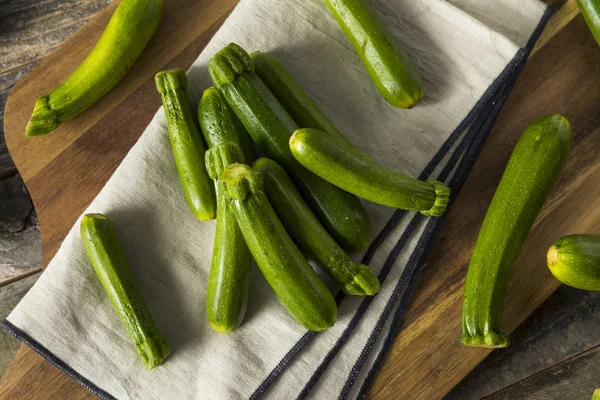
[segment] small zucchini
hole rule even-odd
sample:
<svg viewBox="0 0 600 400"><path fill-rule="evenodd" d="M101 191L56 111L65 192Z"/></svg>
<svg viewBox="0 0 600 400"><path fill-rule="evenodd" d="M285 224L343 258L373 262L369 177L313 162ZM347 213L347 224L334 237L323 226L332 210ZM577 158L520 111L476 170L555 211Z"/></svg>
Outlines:
<svg viewBox="0 0 600 400"><path fill-rule="evenodd" d="M226 142L233 142L237 143L241 150L246 163L250 163L256 158L252 140L239 120L229 106L220 91L214 87L210 87L204 91L198 106L198 117L200 124L201 130L205 140L209 147L213 147Z"/></svg>
<svg viewBox="0 0 600 400"><path fill-rule="evenodd" d="M282 303L294 318L307 329L315 331L322 331L334 325L337 315L337 308L334 298L328 289L305 259L290 237L277 217L263 191L263 175L244 164L230 164L219 179L224 184L227 197L231 202L240 228L247 244L258 266Z"/></svg>
<svg viewBox="0 0 600 400"><path fill-rule="evenodd" d="M593 35L599 46L600 44L600 1L596 0L577 0L578 5L580 10L589 29Z"/></svg>
<svg viewBox="0 0 600 400"><path fill-rule="evenodd" d="M462 318L462 343L467 346L504 347L508 346L508 337L502 330L504 297L511 271L534 221L563 168L565 164L570 150L572 137L571 126L565 118L559 115L549 115L537 119L523 132L514 149L483 221L469 265L465 285Z"/></svg>
<svg viewBox="0 0 600 400"><path fill-rule="evenodd" d="M214 185L206 171L204 156L206 148L191 109L187 91L187 78L185 73L181 68L158 72L155 77L156 88L161 94L171 143L180 179L188 206L196 217L201 221L213 220L216 215L216 202Z"/></svg>
<svg viewBox="0 0 600 400"><path fill-rule="evenodd" d="M123 0L118 6L94 48L76 70L59 86L47 95L38 97L32 114L26 128L26 136L39 136L52 132L62 123L78 115L94 104L115 86L128 72L153 35L159 23L162 12L162 0Z"/></svg>
<svg viewBox="0 0 600 400"><path fill-rule="evenodd" d="M352 147L351 143L337 130L312 100L306 92L283 65L272 55L260 52L255 52L251 54L254 64L256 73L269 89L300 128L310 128L317 129L330 135L330 138L342 146Z"/></svg>
<svg viewBox="0 0 600 400"><path fill-rule="evenodd" d="M400 108L410 109L420 102L423 96L423 84L417 67L380 17L367 0L324 0L327 6L350 41L380 93L391 104Z"/></svg>
<svg viewBox="0 0 600 400"><path fill-rule="evenodd" d="M600 291L600 236L584 234L567 235L560 239L551 246L547 253L547 265L554 276L561 282L567 285L575 288L587 290Z"/></svg>
<svg viewBox="0 0 600 400"><path fill-rule="evenodd" d="M313 129L299 129L290 137L289 145L293 156L305 167L327 181L357 196L379 204L402 209L418 211L427 216L439 216L445 211L450 193L450 189L442 183L435 181L424 182L401 174L383 167L373 161L357 150L340 147L321 132Z"/></svg>
<svg viewBox="0 0 600 400"><path fill-rule="evenodd" d="M216 86L221 92L250 135L267 156L278 162L290 175L311 208L328 231L341 245L350 250L362 250L368 243L369 222L367 214L356 197L332 185L305 169L294 160L288 145L289 137L298 126L255 73L251 57L238 45L231 43L215 55L209 63L209 71Z"/></svg>
<svg viewBox="0 0 600 400"><path fill-rule="evenodd" d="M119 242L113 225L107 217L101 214L85 214L82 219L80 229L83 244L88 257L101 283L125 329L136 346L136 350L148 370L160 365L170 353L171 349L166 339L158 330L145 303L133 276Z"/></svg>
<svg viewBox="0 0 600 400"><path fill-rule="evenodd" d="M339 283L345 293L349 295L373 295L377 293L380 285L377 277L368 266L356 263L347 255L321 225L299 193L287 174L276 162L266 158L261 158L253 163L253 169L262 173L264 178L264 192L280 220L297 245L322 267L324 271Z"/></svg>

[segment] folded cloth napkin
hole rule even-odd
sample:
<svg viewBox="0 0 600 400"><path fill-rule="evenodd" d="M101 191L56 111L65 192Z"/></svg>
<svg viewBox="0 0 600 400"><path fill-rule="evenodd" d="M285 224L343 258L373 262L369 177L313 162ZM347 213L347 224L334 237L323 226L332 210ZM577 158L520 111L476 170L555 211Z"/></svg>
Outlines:
<svg viewBox="0 0 600 400"><path fill-rule="evenodd" d="M213 331L205 317L205 294L213 244L214 222L199 223L188 209L179 182L167 133L164 113L161 109L86 212L101 212L112 218L130 265L157 324L172 345L173 352L162 366L146 371L84 254L77 222L37 283L2 325L102 398L128 399L219 399L312 397L322 399L363 396L397 332L426 255L443 221L364 202L372 224L370 249L358 256L378 272L382 282L381 291L373 298L338 296L339 310L336 326L318 334L304 330L284 309L258 270L253 268L247 315L240 328L227 336ZM539 0L498 0L490 3L473 0L371 0L420 69L425 87L424 101L411 111L394 108L380 96L350 44L322 1L242 0L189 70L190 96L194 102L211 83L206 66L213 54L232 41L248 50L270 52L282 61L337 127L358 148L383 165L412 176L446 181L456 194L471 167L549 12Z"/></svg>

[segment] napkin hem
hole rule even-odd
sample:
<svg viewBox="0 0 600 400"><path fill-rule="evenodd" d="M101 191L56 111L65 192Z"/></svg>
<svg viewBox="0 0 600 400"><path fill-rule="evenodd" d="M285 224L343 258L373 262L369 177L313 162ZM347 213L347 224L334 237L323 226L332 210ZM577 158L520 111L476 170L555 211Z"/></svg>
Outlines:
<svg viewBox="0 0 600 400"><path fill-rule="evenodd" d="M6 319L4 319L0 325L8 332L16 338L21 341L43 357L50 363L73 379L90 392L104 400L117 400L117 399L104 390L100 388L75 370L45 347L19 328Z"/></svg>

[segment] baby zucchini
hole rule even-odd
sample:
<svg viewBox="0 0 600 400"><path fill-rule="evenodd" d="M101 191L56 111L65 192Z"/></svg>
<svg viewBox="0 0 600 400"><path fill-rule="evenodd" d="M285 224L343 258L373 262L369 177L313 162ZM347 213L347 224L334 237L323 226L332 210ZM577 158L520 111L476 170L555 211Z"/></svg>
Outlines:
<svg viewBox="0 0 600 400"><path fill-rule="evenodd" d="M162 12L162 0L123 0L118 6L93 50L74 72L58 87L47 95L38 97L32 114L26 128L26 136L39 136L52 132L62 123L78 115L94 104L108 92L126 75L153 35L159 23Z"/></svg>
<svg viewBox="0 0 600 400"><path fill-rule="evenodd" d="M578 5L580 10L589 29L593 35L599 46L600 44L600 1L596 0L577 0Z"/></svg>
<svg viewBox="0 0 600 400"><path fill-rule="evenodd" d="M357 196L379 204L402 209L418 211L427 216L438 216L442 214L447 206L450 190L446 185L436 181L425 182L406 176L383 167L374 162L357 150L340 147L321 132L313 129L299 129L290 137L289 145L293 156L305 167L329 182Z"/></svg>
<svg viewBox="0 0 600 400"><path fill-rule="evenodd" d="M264 178L264 191L273 208L289 234L299 246L314 260L319 264L324 271L339 283L345 293L349 295L374 295L378 291L380 284L376 276L368 266L356 263L345 253L321 225L299 193L285 171L275 162L267 158L260 158L253 165L253 169L262 173Z"/></svg>
<svg viewBox="0 0 600 400"><path fill-rule="evenodd" d="M321 111L300 85L283 65L272 55L260 52L255 52L251 54L254 64L256 73L269 89L296 123L302 128L310 128L317 129L330 135L330 138L342 146L352 147L351 143L339 132Z"/></svg>
<svg viewBox="0 0 600 400"><path fill-rule="evenodd" d="M274 212L263 191L263 179L262 174L241 163L227 166L220 178L225 187L227 197L231 200L239 226L247 244L258 266L282 303L296 320L306 328L315 331L322 331L334 325L337 315L337 307L332 294L307 262L286 231Z"/></svg>
<svg viewBox="0 0 600 400"><path fill-rule="evenodd" d="M550 270L555 277L561 282L567 285L575 288L587 290L600 291L600 236L583 234L576 234L563 237L553 244L549 249L547 253L547 263Z"/></svg>
<svg viewBox="0 0 600 400"><path fill-rule="evenodd" d="M101 214L85 214L82 219L80 229L83 244L88 257L101 283L125 329L134 343L137 351L145 366L149 370L161 364L171 351L167 340L158 330L142 297L118 240L113 224L107 217Z"/></svg>
<svg viewBox="0 0 600 400"><path fill-rule="evenodd" d="M355 250L363 249L368 243L369 222L367 214L356 197L332 185L305 169L294 160L288 145L289 137L298 126L255 73L251 57L238 45L231 43L215 55L209 64L209 71L216 86L221 92L250 135L267 156L278 162L290 175L311 208L328 231L341 245L348 249Z"/></svg>
<svg viewBox="0 0 600 400"><path fill-rule="evenodd" d="M534 221L563 168L565 164L570 150L572 137L571 126L565 118L559 115L548 115L535 120L522 134L515 147L483 221L470 262L465 284L462 320L462 343L467 346L504 347L508 346L508 338L502 330L504 297L511 271Z"/></svg>
<svg viewBox="0 0 600 400"><path fill-rule="evenodd" d="M201 221L214 220L216 213L216 202L214 185L207 173L205 165L204 155L206 148L191 110L187 90L187 78L185 73L181 68L158 72L155 77L156 88L161 94L171 143L180 179L188 206L197 218Z"/></svg>
<svg viewBox="0 0 600 400"><path fill-rule="evenodd" d="M236 329L242 323L246 310L252 257L239 228L233 211L225 196L223 185L218 183L218 178L228 164L250 162L254 159L254 149L249 136L218 90L213 87L205 90L199 104L198 113L203 135L210 148L206 153L205 161L208 173L215 183L217 202L217 213L214 244L206 298L207 317L212 327L219 332L228 333Z"/></svg>
<svg viewBox="0 0 600 400"><path fill-rule="evenodd" d="M417 67L380 17L367 0L324 0L329 9L356 51L380 93L391 104L400 108L412 108L423 98L423 84Z"/></svg>

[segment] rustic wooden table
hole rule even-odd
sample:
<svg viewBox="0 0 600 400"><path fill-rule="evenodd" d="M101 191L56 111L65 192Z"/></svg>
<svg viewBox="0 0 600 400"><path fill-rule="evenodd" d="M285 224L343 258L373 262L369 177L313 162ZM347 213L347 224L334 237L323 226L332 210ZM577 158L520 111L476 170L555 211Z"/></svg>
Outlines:
<svg viewBox="0 0 600 400"><path fill-rule="evenodd" d="M512 346L505 350L493 352L488 358L448 395L447 399L477 399L488 396L494 399L581 399L589 398L593 387L600 387L600 376L597 372L600 366L600 294L578 291L563 286L553 295L512 336ZM14 83L35 66L40 59L75 31L110 1L106 0L52 0L41 2L29 0L0 0L0 132L5 101ZM38 277L42 262L40 238L35 211L20 177L10 159L0 133L0 318L4 318ZM0 375L11 360L19 344L5 333L0 333ZM572 0L560 10L560 19L567 23L577 11ZM558 30L563 26L559 23L555 25Z"/></svg>

